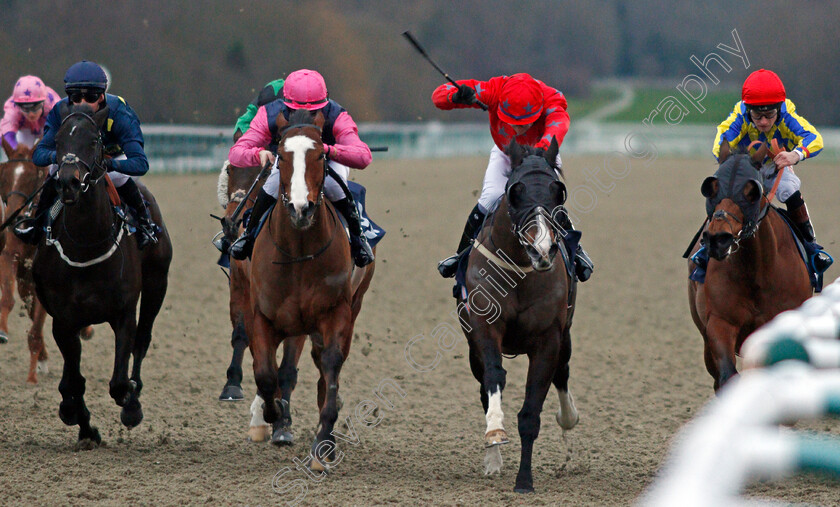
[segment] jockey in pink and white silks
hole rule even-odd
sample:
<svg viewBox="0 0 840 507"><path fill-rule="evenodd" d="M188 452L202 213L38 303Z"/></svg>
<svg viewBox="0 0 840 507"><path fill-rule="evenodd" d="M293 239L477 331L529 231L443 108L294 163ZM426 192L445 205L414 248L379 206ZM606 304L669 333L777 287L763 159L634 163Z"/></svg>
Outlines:
<svg viewBox="0 0 840 507"><path fill-rule="evenodd" d="M44 127L49 113L60 99L59 95L51 88L45 85L41 79L35 76L27 75L19 78L14 87L12 96L8 98L4 104L4 114L0 124L0 135L13 150L20 142L32 148L37 139L43 136Z"/></svg>
<svg viewBox="0 0 840 507"><path fill-rule="evenodd" d="M276 120L279 114L288 120L291 112L303 108L314 113L320 110L326 120L321 133L329 166L341 179L345 186L350 168L363 169L369 165L372 159L370 148L359 138L357 125L347 111L335 101L328 98L328 91L323 77L317 71L302 69L289 74L283 85L282 97L259 108L247 131L236 142L230 150L228 158L231 164L241 167L275 165L257 197L244 233L231 245L229 254L235 259L242 260L250 256L255 238L254 232L262 216L279 198L280 174L276 164L277 140L279 136ZM361 268L374 260L373 253L362 231L358 211L352 199L332 177L328 176L324 184L324 194L347 220L355 264Z"/></svg>

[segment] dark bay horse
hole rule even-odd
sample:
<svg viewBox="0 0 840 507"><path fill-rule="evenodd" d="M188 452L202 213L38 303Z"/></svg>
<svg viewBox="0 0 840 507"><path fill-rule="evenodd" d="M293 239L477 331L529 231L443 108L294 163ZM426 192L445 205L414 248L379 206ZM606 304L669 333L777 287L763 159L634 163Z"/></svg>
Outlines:
<svg viewBox="0 0 840 507"><path fill-rule="evenodd" d="M27 378L28 383L37 384L37 373L48 373L48 357L43 338L43 328L46 317L46 313L35 293L31 270L35 247L24 243L14 235L10 226L1 233L5 242L0 255L0 328L0 342L5 342L9 335L8 318L15 305L15 285L17 281L18 294L32 323L27 335L28 346L30 353L30 365ZM2 146L9 160L0 165L0 190L6 209L6 215L10 216L24 206L30 195L38 189L45 177L45 169L34 165L32 161L32 148L21 142L14 150L3 139ZM34 211L37 200L32 200L19 215L28 216ZM93 328L89 326L82 331L82 339L89 339L93 334Z"/></svg>
<svg viewBox="0 0 840 507"><path fill-rule="evenodd" d="M172 247L159 208L151 193L143 187L142 191L149 204L152 216L161 230L158 243L140 252L134 236L126 233L109 196L109 184L103 161L104 149L100 133L102 126L108 117L107 107L95 113L87 105L76 105L65 112L55 137L58 163L57 181L62 208L53 223L52 230L40 241L33 262L33 275L37 294L53 321L53 336L64 360L63 374L58 388L63 398L59 408L59 417L66 425L79 425L79 443L83 448L97 445L102 441L98 430L90 425L90 414L84 402L85 380L80 371L81 347L79 331L87 325L108 322L115 333L115 356L113 374L109 385L110 395L121 408L120 420L127 427L132 428L142 422L143 414L139 399L143 384L140 377L141 364L150 344L153 323L165 297ZM129 357L133 353L134 361L129 379ZM139 321L136 312L141 295Z"/></svg>
<svg viewBox="0 0 840 507"><path fill-rule="evenodd" d="M241 384L243 375L242 364L244 351L249 345L249 337L253 332L253 316L250 303L250 260L238 261L230 258L229 296L230 318L233 330L231 341L233 352L231 363L227 370L227 381L219 398L223 401L238 401L244 399ZM262 418L263 402L257 394L251 407L251 420L248 433L251 441L260 442L269 438L276 444L292 444L290 397L296 383L297 366L305 343L306 336L289 337L283 342L284 354L280 369L285 373L284 377L290 377L288 388L284 389L281 401L284 413L270 426ZM242 232L241 216L234 218L235 210L246 197L247 192L260 172L260 167L237 167L226 162L222 169L217 187L219 201L226 211L221 221L226 244L232 243ZM248 197L243 208L250 209L253 205L253 197ZM264 178L256 183L262 185Z"/></svg>
<svg viewBox="0 0 840 507"><path fill-rule="evenodd" d="M349 353L355 321L374 272L374 263L362 268L356 268L351 258L349 244L335 210L323 194L326 169L321 130L324 120L320 111L313 118L308 110L297 110L287 122L279 114L278 125L282 133L277 152L280 177L280 199L273 209L255 243L251 262L250 291L254 331L251 338L254 372L260 398L265 401L262 415L267 422L273 423L283 416L284 408L280 401L293 386L296 374L290 360L277 368L276 351L280 343L287 339L304 335L310 335L312 356L321 373L318 384L319 428L312 446L311 469L321 471L334 461L336 446L332 431L338 416L339 372Z"/></svg>
<svg viewBox="0 0 840 507"><path fill-rule="evenodd" d="M486 222L469 257L464 290L458 300L458 314L469 345L471 371L480 384L480 396L486 417L485 448L485 474L500 473L502 461L499 446L509 442L503 425L502 398L506 374L502 366L502 354L525 354L529 357L525 402L517 417L522 451L515 485L516 492L533 492L531 460L533 445L540 428L540 415L548 390L553 382L559 394L560 408L556 415L557 422L565 431L573 428L579 419L568 385L571 350L570 332L577 286L562 260L555 260L561 235L565 233L554 218L558 210L564 213L565 187L553 168L558 150L556 139L546 152L514 143L508 147L512 170L505 193L496 211ZM568 257L565 247L561 256Z"/></svg>
<svg viewBox="0 0 840 507"><path fill-rule="evenodd" d="M707 199L708 222L702 238L710 254L704 284L689 280L688 291L691 315L704 340L704 357L707 370L714 380L714 388L717 392L736 373L736 356L747 336L781 312L798 307L813 294L808 271L801 258L791 231L765 194L755 160L763 160L767 147L763 145L752 158L745 154L731 155L725 142L720 157L720 166L715 175L703 181L701 192ZM696 265L689 259L689 275ZM699 241L691 251L696 252L700 246Z"/></svg>

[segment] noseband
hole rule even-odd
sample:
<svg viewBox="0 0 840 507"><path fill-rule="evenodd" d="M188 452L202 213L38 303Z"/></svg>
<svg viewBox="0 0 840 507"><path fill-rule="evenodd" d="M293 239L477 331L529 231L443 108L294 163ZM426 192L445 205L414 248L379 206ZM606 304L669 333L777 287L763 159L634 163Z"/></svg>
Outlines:
<svg viewBox="0 0 840 507"><path fill-rule="evenodd" d="M97 132L96 147L96 151L92 165L81 159L74 153L70 152L66 153L59 162L57 173L59 173L65 165L69 165L84 166L87 170L81 180L81 192L84 193L91 187L97 184L103 178L107 171L102 162L103 158L104 146L101 133L98 126L92 117L82 112L74 112L67 115L62 121L60 128L72 117L76 116L82 117L91 122ZM91 182L91 174L95 174L95 170L100 172Z"/></svg>

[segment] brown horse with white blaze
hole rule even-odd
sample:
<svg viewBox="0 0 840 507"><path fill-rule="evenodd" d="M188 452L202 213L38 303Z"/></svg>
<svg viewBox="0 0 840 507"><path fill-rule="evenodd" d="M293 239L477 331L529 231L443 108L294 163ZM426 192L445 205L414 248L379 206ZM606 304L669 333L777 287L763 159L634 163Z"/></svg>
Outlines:
<svg viewBox="0 0 840 507"><path fill-rule="evenodd" d="M714 380L714 390L718 391L736 373L736 357L744 340L756 329L784 311L798 307L813 294L808 271L801 258L791 230L763 192L762 179L755 165L764 158L767 147L763 145L752 158L744 154L731 155L725 142L722 146L719 170L703 182L701 192L707 199L707 225L702 237L710 256L707 266L704 284L689 279L688 290L691 315L704 340L704 357L707 370ZM689 258L689 275L697 267ZM699 242L692 249L692 256L701 246Z"/></svg>
<svg viewBox="0 0 840 507"><path fill-rule="evenodd" d="M570 256L560 237L565 233L554 218L557 212L564 213L565 188L554 166L559 146L555 139L546 152L512 142L508 149L512 170L505 193L496 211L489 216L470 253L464 290L459 297L457 311L469 345L471 371L480 385L480 396L486 419L485 444L485 475L501 473L502 460L499 446L509 442L503 423L502 392L505 386L506 372L502 366L502 354L527 354L529 361L525 401L518 415L518 427L521 440L520 464L515 484L515 492L534 492L531 461L533 446L540 429L540 416L546 396L552 384L556 387L561 404L555 418L564 431L572 429L578 422L578 413L568 386L571 345L570 332L576 296L576 282L564 262Z"/></svg>
<svg viewBox="0 0 840 507"><path fill-rule="evenodd" d="M280 177L280 200L271 212L255 243L250 270L250 295L254 321L251 342L255 378L260 398L265 400L263 414L264 420L272 424L281 417L289 372L276 368L276 350L280 343L290 338L309 334L312 346L312 356L321 373L318 384L319 428L312 446L312 470L324 470L335 458L336 444L332 431L338 416L339 372L349 353L355 321L374 272L374 263L362 268L354 267L349 244L333 205L324 198L323 190L326 173L326 161L321 134L324 119L320 111L313 117L309 111L301 109L294 112L287 122L280 114L277 121L281 137L277 152Z"/></svg>
<svg viewBox="0 0 840 507"><path fill-rule="evenodd" d="M27 334L27 341L30 354L30 364L27 379L27 383L37 384L39 373L48 373L48 356L43 337L43 328L46 317L46 312L36 295L31 270L35 247L22 242L13 232L11 227L7 227L2 233L5 244L0 255L0 328L0 342L5 342L9 335L8 319L15 305L15 285L26 312L32 323ZM45 169L34 165L32 161L32 148L21 142L13 150L4 139L1 145L9 160L0 164L0 189L8 217L20 210L19 216L28 216L34 212L36 200L26 203L45 178ZM82 331L82 338L89 339L93 334L93 328L89 326Z"/></svg>

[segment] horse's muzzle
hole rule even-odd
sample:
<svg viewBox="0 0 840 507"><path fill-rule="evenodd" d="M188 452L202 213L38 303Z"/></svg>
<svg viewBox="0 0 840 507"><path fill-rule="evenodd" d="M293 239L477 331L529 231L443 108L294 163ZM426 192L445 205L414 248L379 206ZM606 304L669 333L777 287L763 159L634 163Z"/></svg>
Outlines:
<svg viewBox="0 0 840 507"><path fill-rule="evenodd" d="M74 204L77 202L82 191L82 183L78 178L72 177L74 178L62 179L60 181L60 194L63 204L69 206Z"/></svg>
<svg viewBox="0 0 840 507"><path fill-rule="evenodd" d="M709 252L709 256L719 261L723 260L731 253L735 238L731 233L725 232L716 233L710 235L708 231L703 233L703 240Z"/></svg>
<svg viewBox="0 0 840 507"><path fill-rule="evenodd" d="M558 251L558 246L554 241L547 252L540 252L531 245L526 245L525 250L529 257L531 264L535 271L541 272L550 270L553 266L554 259Z"/></svg>
<svg viewBox="0 0 840 507"><path fill-rule="evenodd" d="M308 229L314 222L315 211L318 207L316 203L308 200L306 204L298 210L291 202L285 205L289 213L292 225L297 229L302 230Z"/></svg>

